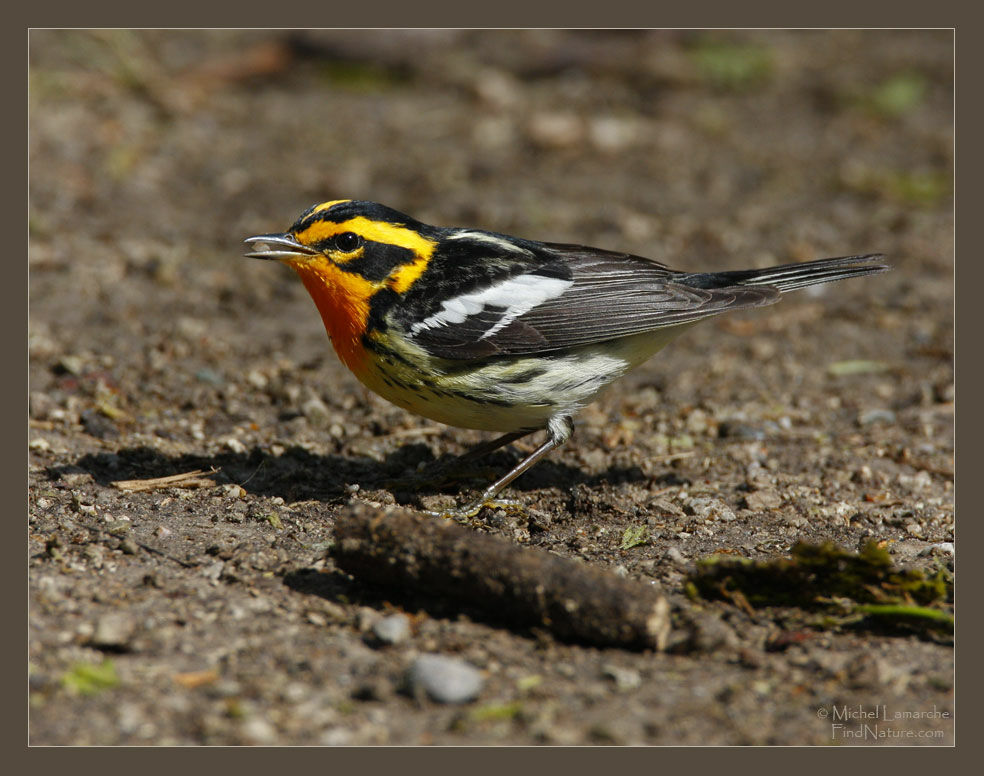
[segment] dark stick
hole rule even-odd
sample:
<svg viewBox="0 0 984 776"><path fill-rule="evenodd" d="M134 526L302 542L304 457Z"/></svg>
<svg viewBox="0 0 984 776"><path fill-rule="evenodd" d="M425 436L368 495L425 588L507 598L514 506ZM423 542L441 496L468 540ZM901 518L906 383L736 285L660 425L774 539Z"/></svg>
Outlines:
<svg viewBox="0 0 984 776"><path fill-rule="evenodd" d="M381 510L359 505L337 517L332 555L339 567L357 577L377 585L401 588L408 586L479 608L506 622L542 627L561 639L597 645L642 649L664 649L670 632L669 603L659 592L642 582L619 578L610 572L458 526L452 522L413 514L397 507Z"/></svg>

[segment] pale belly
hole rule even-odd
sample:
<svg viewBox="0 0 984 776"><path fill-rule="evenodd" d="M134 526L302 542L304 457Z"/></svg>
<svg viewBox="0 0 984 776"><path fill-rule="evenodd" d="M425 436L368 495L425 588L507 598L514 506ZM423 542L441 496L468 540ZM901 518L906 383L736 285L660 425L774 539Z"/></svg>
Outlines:
<svg viewBox="0 0 984 776"><path fill-rule="evenodd" d="M503 433L544 428L550 418L559 415L573 416L611 383L655 354L685 329L688 325L636 335L612 342L559 352L549 357L539 356L487 362L471 367L464 363L429 359L429 371L436 372L432 378L422 379L419 372L398 359L374 358L360 379L367 387L398 406L414 413L448 425Z"/></svg>

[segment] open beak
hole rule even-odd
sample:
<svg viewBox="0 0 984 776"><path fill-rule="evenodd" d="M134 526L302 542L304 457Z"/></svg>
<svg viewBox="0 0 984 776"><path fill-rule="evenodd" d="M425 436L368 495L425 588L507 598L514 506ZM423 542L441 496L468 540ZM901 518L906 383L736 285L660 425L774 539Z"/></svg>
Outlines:
<svg viewBox="0 0 984 776"><path fill-rule="evenodd" d="M301 244L292 236L288 233L255 235L244 240L245 244L258 246L259 250L245 253L245 257L274 260L287 260L307 256L316 255L318 252Z"/></svg>

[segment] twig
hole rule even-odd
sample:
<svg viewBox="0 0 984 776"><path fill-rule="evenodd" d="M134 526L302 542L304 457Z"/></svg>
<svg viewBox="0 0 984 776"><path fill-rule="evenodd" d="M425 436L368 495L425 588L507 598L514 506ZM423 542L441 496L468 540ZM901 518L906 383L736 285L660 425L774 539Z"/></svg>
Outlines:
<svg viewBox="0 0 984 776"><path fill-rule="evenodd" d="M210 471L196 470L185 473L156 478L115 481L109 484L119 489L129 492L141 492L173 487L186 488L196 488L213 487L217 484L212 480L202 476L215 474L220 470L213 467Z"/></svg>
<svg viewBox="0 0 984 776"><path fill-rule="evenodd" d="M439 519L415 515L397 507L379 511L360 504L338 518L332 556L342 569L371 583L403 590L410 586L484 610L498 620L507 619L519 625L542 627L563 639L605 646L664 649L670 632L669 602L651 586L539 550L521 547L499 537L479 533Z"/></svg>

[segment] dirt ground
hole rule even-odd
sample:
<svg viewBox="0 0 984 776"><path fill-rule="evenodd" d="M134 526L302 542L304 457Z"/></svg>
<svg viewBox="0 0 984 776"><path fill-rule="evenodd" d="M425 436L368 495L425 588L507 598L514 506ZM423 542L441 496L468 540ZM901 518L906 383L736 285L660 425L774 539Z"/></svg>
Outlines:
<svg viewBox="0 0 984 776"><path fill-rule="evenodd" d="M788 558L796 542L831 542L852 553L875 541L898 567L949 581L953 565L953 395L952 40L949 31L727 32L428 31L214 32L34 31L31 36L29 576L30 740L32 744L436 744L949 744L953 742L953 644L948 631L838 614L836 600L803 607L700 597L692 583L697 561L710 556L764 561ZM483 511L470 528L662 590L672 605L673 634L665 652L584 646L433 593L382 586L340 570L331 554L336 520L351 505L433 507L472 495L532 447L526 439L441 486L427 481L427 468L486 437L414 417L367 393L336 359L306 290L287 268L243 258L243 237L285 229L309 204L339 198L373 199L428 221L641 253L685 270L733 269L860 252L884 252L893 272L797 293L780 304L703 323L614 387L580 416L573 440L514 484L523 511ZM480 671L479 694L465 703L439 703L406 683L416 657L450 656ZM135 492L113 483L198 472L191 480ZM382 621L410 627L384 639ZM947 592L933 611L952 610Z"/></svg>

